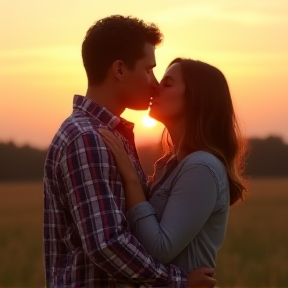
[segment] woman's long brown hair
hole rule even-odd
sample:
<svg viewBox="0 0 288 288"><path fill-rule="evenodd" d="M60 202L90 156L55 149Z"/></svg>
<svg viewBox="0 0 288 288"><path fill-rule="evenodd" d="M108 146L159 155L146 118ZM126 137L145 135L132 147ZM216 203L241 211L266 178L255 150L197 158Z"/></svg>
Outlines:
<svg viewBox="0 0 288 288"><path fill-rule="evenodd" d="M226 80L222 72L216 68L206 63L189 59L177 58L170 63L169 67L178 62L181 66L182 76L184 80L186 88L185 95L185 131L180 149L187 155L193 152L201 150L209 152L222 161L226 168L228 176L230 189L230 206L240 199L244 200L246 192L245 181L243 174L245 165L245 151L246 143L241 134L234 110L229 88ZM168 142L168 138L164 132L162 139L164 143L164 147L171 148Z"/></svg>

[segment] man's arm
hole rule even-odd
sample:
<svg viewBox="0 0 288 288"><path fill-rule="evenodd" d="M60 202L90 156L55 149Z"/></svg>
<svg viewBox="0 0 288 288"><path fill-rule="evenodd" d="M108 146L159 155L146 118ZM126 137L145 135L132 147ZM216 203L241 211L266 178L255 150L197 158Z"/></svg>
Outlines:
<svg viewBox="0 0 288 288"><path fill-rule="evenodd" d="M63 175L68 191L68 199L71 213L76 224L82 241L82 245L85 252L94 264L98 266L117 279L129 281L134 280L140 283L152 284L156 286L168 285L174 282L175 287L187 287L187 272L170 265L166 267L148 255L144 248L130 232L125 216L119 206L119 200L122 183L111 153L106 147L102 139L98 134L90 132L81 135L70 143L62 158L61 165Z"/></svg>

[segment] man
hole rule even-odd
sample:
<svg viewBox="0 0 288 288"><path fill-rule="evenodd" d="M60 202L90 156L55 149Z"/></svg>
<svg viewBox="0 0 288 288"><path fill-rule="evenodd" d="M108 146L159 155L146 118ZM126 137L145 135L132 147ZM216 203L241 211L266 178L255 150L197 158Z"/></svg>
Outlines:
<svg viewBox="0 0 288 288"><path fill-rule="evenodd" d="M156 91L157 83L152 71L156 65L154 49L162 41L162 35L156 26L130 17L112 16L99 21L89 29L82 46L82 57L88 80L88 86L86 97L75 95L72 115L64 121L51 143L45 164L44 189L44 240L46 287L124 287L129 284L137 287L141 285L184 287L188 285L215 285L214 279L207 276L213 269L198 269L189 273L171 265L166 267L148 255L144 248L130 232L125 216L125 202L122 182L111 152L105 145L97 129L102 126L114 132L123 142L137 170L145 188L146 179L139 162L134 142L133 125L119 117L126 108L141 110L147 109L151 98Z"/></svg>

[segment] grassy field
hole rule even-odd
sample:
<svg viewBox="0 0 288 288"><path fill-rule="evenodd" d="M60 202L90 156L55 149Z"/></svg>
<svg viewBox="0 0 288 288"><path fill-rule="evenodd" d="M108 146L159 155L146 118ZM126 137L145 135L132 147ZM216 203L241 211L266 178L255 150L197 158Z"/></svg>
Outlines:
<svg viewBox="0 0 288 288"><path fill-rule="evenodd" d="M288 218L288 179L263 179L250 181L250 194L245 204L238 204L231 208L226 240L218 256L217 278L219 287L288 287L288 226L286 222ZM44 287L42 250L42 182L32 183L0 184L0 287Z"/></svg>

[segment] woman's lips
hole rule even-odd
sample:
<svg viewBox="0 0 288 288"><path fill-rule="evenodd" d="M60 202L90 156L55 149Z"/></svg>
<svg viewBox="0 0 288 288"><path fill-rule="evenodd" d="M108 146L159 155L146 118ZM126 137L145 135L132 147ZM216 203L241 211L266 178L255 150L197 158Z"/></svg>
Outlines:
<svg viewBox="0 0 288 288"><path fill-rule="evenodd" d="M156 98L152 97L151 97L149 106L150 104L150 106L154 105L158 105L160 103L157 103L154 99Z"/></svg>
<svg viewBox="0 0 288 288"><path fill-rule="evenodd" d="M158 105L157 103L153 102L151 102L149 106L151 107L155 106L154 107Z"/></svg>
<svg viewBox="0 0 288 288"><path fill-rule="evenodd" d="M158 103L154 101L153 102L153 98L150 102L150 105L158 105Z"/></svg>

